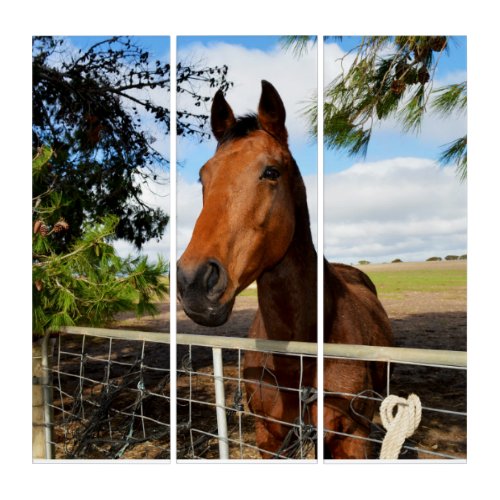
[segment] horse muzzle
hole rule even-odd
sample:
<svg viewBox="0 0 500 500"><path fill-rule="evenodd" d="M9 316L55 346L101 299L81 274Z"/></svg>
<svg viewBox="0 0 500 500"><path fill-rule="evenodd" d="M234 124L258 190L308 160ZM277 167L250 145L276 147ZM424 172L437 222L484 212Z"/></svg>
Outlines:
<svg viewBox="0 0 500 500"><path fill-rule="evenodd" d="M226 322L232 310L234 302L234 298L222 304L220 300L226 290L228 283L228 278L227 273L223 266L215 259L210 259L195 268L188 268L184 266L179 262L177 268L177 283L178 297L186 314L195 322L204 326L220 326Z"/></svg>

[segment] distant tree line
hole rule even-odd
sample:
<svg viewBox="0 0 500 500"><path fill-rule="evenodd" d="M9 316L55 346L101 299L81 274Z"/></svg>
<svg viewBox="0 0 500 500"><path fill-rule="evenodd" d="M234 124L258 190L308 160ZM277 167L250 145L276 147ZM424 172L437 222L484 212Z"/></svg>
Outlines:
<svg viewBox="0 0 500 500"><path fill-rule="evenodd" d="M467 260L467 255L465 254L460 256L454 255L448 255L443 259L448 261L459 260ZM428 261L440 261L444 260L440 257L435 256L427 259L425 260Z"/></svg>
<svg viewBox="0 0 500 500"><path fill-rule="evenodd" d="M447 255L444 259L444 260L448 261L459 260L467 260L467 256L466 254L458 256L456 255ZM438 261L442 261L443 257L434 256L427 259L426 260L427 262ZM370 261L366 260L360 260L359 262L358 260L358 265L367 265L371 263ZM396 257L396 259L391 260L391 263L401 263L404 261Z"/></svg>

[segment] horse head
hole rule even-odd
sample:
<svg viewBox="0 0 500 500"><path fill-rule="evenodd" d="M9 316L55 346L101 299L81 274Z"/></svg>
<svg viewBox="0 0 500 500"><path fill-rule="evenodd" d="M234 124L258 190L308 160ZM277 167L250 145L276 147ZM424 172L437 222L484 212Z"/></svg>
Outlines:
<svg viewBox="0 0 500 500"><path fill-rule="evenodd" d="M203 208L196 222L190 242L178 262L177 274L178 296L187 315L196 322L208 326L222 325L229 317L237 294L258 278L263 272L276 264L285 254L293 237L296 223L294 209L297 198L306 197L300 174L288 148L284 105L276 89L268 82L262 80L262 90L257 114L236 118L220 90L213 99L211 114L211 128L218 143L215 155L200 169L200 180L203 190Z"/></svg>

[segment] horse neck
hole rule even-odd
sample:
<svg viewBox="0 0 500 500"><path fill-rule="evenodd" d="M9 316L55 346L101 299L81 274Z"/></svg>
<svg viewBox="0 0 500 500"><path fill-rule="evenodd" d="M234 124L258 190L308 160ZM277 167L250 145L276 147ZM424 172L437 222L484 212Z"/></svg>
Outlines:
<svg viewBox="0 0 500 500"><path fill-rule="evenodd" d="M296 227L293 239L286 253L280 262L271 269L263 273L257 281L259 306L260 312L264 325L263 331L257 332L256 335L277 340L316 341L317 330L317 255L313 243L309 223L309 217L304 194L304 201L296 210Z"/></svg>

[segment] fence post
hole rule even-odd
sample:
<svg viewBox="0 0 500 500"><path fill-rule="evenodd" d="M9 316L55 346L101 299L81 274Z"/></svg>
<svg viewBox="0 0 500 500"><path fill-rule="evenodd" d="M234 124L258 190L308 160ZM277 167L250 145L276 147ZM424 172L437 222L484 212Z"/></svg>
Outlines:
<svg viewBox="0 0 500 500"><path fill-rule="evenodd" d="M52 431L52 412L51 408L52 398L52 393L50 385L50 378L49 351L50 339L47 334L44 338L33 343L32 348L32 374L33 378L32 393L32 459L50 459L54 458Z"/></svg>
<svg viewBox="0 0 500 500"><path fill-rule="evenodd" d="M229 456L228 436L226 415L225 402L225 398L223 374L222 348L213 348L214 381L215 387L216 410L218 431L219 451L220 459L227 460Z"/></svg>

